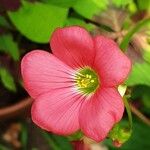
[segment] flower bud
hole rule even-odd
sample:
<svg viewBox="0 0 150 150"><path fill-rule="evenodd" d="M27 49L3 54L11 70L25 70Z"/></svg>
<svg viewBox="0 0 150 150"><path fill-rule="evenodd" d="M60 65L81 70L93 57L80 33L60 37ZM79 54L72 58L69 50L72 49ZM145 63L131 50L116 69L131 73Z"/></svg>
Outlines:
<svg viewBox="0 0 150 150"><path fill-rule="evenodd" d="M113 143L113 145L117 147L121 147L123 143L124 143L130 138L132 131L128 128L124 126L123 126L119 123L120 124L116 124L112 130L111 130L109 134L109 138L112 139Z"/></svg>

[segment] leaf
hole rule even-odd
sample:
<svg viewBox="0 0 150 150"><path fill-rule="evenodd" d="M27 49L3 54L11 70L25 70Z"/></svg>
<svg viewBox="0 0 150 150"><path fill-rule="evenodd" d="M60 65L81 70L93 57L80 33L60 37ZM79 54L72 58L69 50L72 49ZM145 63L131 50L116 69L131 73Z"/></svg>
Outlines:
<svg viewBox="0 0 150 150"><path fill-rule="evenodd" d="M137 4L139 9L142 10L150 10L150 0L143 1L141 0L137 0Z"/></svg>
<svg viewBox="0 0 150 150"><path fill-rule="evenodd" d="M16 61L19 60L20 56L19 49L17 44L14 40L13 42L13 38L11 34L7 34L5 35L1 35L0 38L0 51L7 53Z"/></svg>
<svg viewBox="0 0 150 150"><path fill-rule="evenodd" d="M73 7L74 10L81 15L86 18L91 19L96 15L100 13L101 11L106 9L107 7L108 1L106 0L100 0L102 1L98 0L78 0L74 6Z"/></svg>
<svg viewBox="0 0 150 150"><path fill-rule="evenodd" d="M131 14L129 15L134 14L137 12L137 7L136 3L133 2L135 1L131 2L128 6L128 9L130 13Z"/></svg>
<svg viewBox="0 0 150 150"><path fill-rule="evenodd" d="M43 131L41 131L42 134L45 139L47 140L49 147L53 149L54 150L61 150L57 145L49 136L49 134Z"/></svg>
<svg viewBox="0 0 150 150"><path fill-rule="evenodd" d="M39 3L39 2L32 3L26 2L24 1L21 8L18 11L12 12L9 11L8 14L9 17L12 22L21 33L29 39L35 42L42 43L48 43L49 41L49 39L53 31L58 27L62 27L64 24L65 20L67 16L68 10L67 8L63 8L48 4Z"/></svg>
<svg viewBox="0 0 150 150"><path fill-rule="evenodd" d="M22 150L27 150L28 134L28 130L27 126L25 122L22 123L21 134L21 138Z"/></svg>
<svg viewBox="0 0 150 150"><path fill-rule="evenodd" d="M74 5L77 1L78 0L41 0L46 3L55 5L63 7L70 7Z"/></svg>
<svg viewBox="0 0 150 150"><path fill-rule="evenodd" d="M133 0L114 0L112 1L114 5L115 4L117 7L124 7L129 4L133 2Z"/></svg>
<svg viewBox="0 0 150 150"><path fill-rule="evenodd" d="M76 18L71 17L67 19L66 22L66 26L70 26L75 25L81 26L85 28L90 31L92 31L94 27L95 26L89 23L87 23L83 20Z"/></svg>
<svg viewBox="0 0 150 150"><path fill-rule="evenodd" d="M150 64L150 45L149 43L148 51L144 51L143 57L145 61L149 62Z"/></svg>
<svg viewBox="0 0 150 150"><path fill-rule="evenodd" d="M9 71L3 68L0 68L0 77L1 81L5 87L9 90L14 91L12 92L16 92L16 86L14 80L12 76L9 72Z"/></svg>
<svg viewBox="0 0 150 150"><path fill-rule="evenodd" d="M138 85L138 84L150 86L150 74L149 76L150 68L150 64L146 62L142 63L136 63L133 65L131 75L130 73L129 77L126 82L127 85L130 86Z"/></svg>
<svg viewBox="0 0 150 150"><path fill-rule="evenodd" d="M132 89L132 91L131 96L132 100L137 100L135 101L139 100L142 105L142 107L140 109L144 112L148 114L150 114L150 86L140 85L136 86Z"/></svg>
<svg viewBox="0 0 150 150"><path fill-rule="evenodd" d="M56 135L45 132L41 132L43 136L44 136L48 143L51 149L52 148L54 150L72 150L72 147L70 143L67 139L66 137Z"/></svg>
<svg viewBox="0 0 150 150"><path fill-rule="evenodd" d="M6 17L0 16L0 26L1 26L5 27L10 28L10 25L5 18Z"/></svg>
<svg viewBox="0 0 150 150"><path fill-rule="evenodd" d="M72 150L72 145L71 144L66 137L61 136L53 134L52 134L48 136L52 137L57 144L57 146L58 144L61 149L62 150Z"/></svg>
<svg viewBox="0 0 150 150"><path fill-rule="evenodd" d="M150 114L150 93L148 92L149 93L144 93L143 95L142 102L144 107L142 109L144 112ZM150 92L150 89L149 90Z"/></svg>
<svg viewBox="0 0 150 150"><path fill-rule="evenodd" d="M69 141L78 141L83 138L83 133L80 131L78 131L68 136L67 137Z"/></svg>

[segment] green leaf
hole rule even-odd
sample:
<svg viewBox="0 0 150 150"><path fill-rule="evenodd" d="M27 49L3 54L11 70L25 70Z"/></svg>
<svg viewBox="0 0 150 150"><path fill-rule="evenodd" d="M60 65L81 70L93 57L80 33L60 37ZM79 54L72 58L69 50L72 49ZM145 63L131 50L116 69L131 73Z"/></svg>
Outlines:
<svg viewBox="0 0 150 150"><path fill-rule="evenodd" d="M51 35L54 30L58 27L62 27L63 26L68 13L68 9L67 8L63 8L48 4L38 3L40 2L31 3L27 2L23 2L22 6L18 11L12 12L8 12L8 15L9 17L12 22L21 33L29 39L35 42L42 43L48 43Z"/></svg>
<svg viewBox="0 0 150 150"><path fill-rule="evenodd" d="M149 46L148 51L144 51L143 56L144 60L150 63L150 43Z"/></svg>
<svg viewBox="0 0 150 150"><path fill-rule="evenodd" d="M150 74L149 76L150 68L150 64L145 62L143 63L136 63L133 65L131 74L130 74L128 79L127 79L126 83L128 86L132 86L140 84L142 85L146 85L150 86Z"/></svg>
<svg viewBox="0 0 150 150"><path fill-rule="evenodd" d="M5 87L9 90L13 91L14 93L16 90L16 86L14 80L12 76L9 72L9 71L3 68L0 68L0 77L1 81Z"/></svg>
<svg viewBox="0 0 150 150"><path fill-rule="evenodd" d="M142 108L142 112L143 111L148 114L150 114L150 93L145 93L143 96L142 100L141 100L144 107Z"/></svg>
<svg viewBox="0 0 150 150"><path fill-rule="evenodd" d="M94 16L95 15L99 14L101 11L106 9L107 7L108 1L106 0L100 0L102 1L98 0L78 0L77 2L73 7L75 11L84 17L90 19L92 19Z"/></svg>
<svg viewBox="0 0 150 150"><path fill-rule="evenodd" d="M19 49L17 44L14 40L13 42L13 38L11 34L7 34L5 35L1 35L0 38L0 51L7 53L16 61L19 60L20 56Z"/></svg>
<svg viewBox="0 0 150 150"><path fill-rule="evenodd" d="M66 26L70 26L75 25L81 26L85 28L90 31L92 31L94 27L95 26L89 23L87 23L83 20L76 18L71 17L67 19L66 22Z"/></svg>
<svg viewBox="0 0 150 150"><path fill-rule="evenodd" d="M139 9L142 10L150 10L150 0L137 0L137 4Z"/></svg>
<svg viewBox="0 0 150 150"><path fill-rule="evenodd" d="M22 124L21 133L21 138L22 150L27 150L28 136L28 130L27 125L24 121Z"/></svg>
<svg viewBox="0 0 150 150"><path fill-rule="evenodd" d="M133 0L114 0L112 1L114 5L115 4L117 7L124 7L129 4L133 2Z"/></svg>
<svg viewBox="0 0 150 150"><path fill-rule="evenodd" d="M135 101L139 100L140 102L141 104L142 102L142 107L140 109L144 112L148 114L150 114L150 86L140 85L136 86L132 89L132 91L131 96L132 100L137 100Z"/></svg>
<svg viewBox="0 0 150 150"><path fill-rule="evenodd" d="M54 138L54 140L57 144L57 146L58 144L61 149L62 150L72 150L72 145L71 144L66 137L56 135L52 134L50 135L49 135L53 140Z"/></svg>
<svg viewBox="0 0 150 150"><path fill-rule="evenodd" d="M41 132L47 141L51 149L52 148L54 150L72 150L72 146L66 137L56 135L45 132Z"/></svg>
<svg viewBox="0 0 150 150"><path fill-rule="evenodd" d="M132 100L135 100L140 99L140 101L145 94L147 95L148 93L150 96L150 92L148 91L150 91L150 87L145 85L136 85L138 86L134 86L132 90L131 97Z"/></svg>
<svg viewBox="0 0 150 150"><path fill-rule="evenodd" d="M76 141L80 140L83 136L83 133L80 131L78 131L68 136L67 137L69 141Z"/></svg>
<svg viewBox="0 0 150 150"><path fill-rule="evenodd" d="M1 26L5 27L10 28L10 24L8 22L5 18L6 17L0 16L0 26Z"/></svg>
<svg viewBox="0 0 150 150"><path fill-rule="evenodd" d="M46 3L55 5L63 7L70 7L74 5L77 1L78 0L41 0Z"/></svg>
<svg viewBox="0 0 150 150"><path fill-rule="evenodd" d="M61 148L59 148L56 142L51 138L49 136L50 133L49 133L42 131L41 132L43 136L46 140L50 148L50 149L57 150L61 150Z"/></svg>
<svg viewBox="0 0 150 150"><path fill-rule="evenodd" d="M137 11L137 7L136 3L132 2L128 5L128 9L131 14L135 14Z"/></svg>
<svg viewBox="0 0 150 150"><path fill-rule="evenodd" d="M124 52L126 50L131 39L135 33L139 31L142 27L148 25L146 24L150 24L150 18L143 20L137 23L125 36L120 45L120 47Z"/></svg>

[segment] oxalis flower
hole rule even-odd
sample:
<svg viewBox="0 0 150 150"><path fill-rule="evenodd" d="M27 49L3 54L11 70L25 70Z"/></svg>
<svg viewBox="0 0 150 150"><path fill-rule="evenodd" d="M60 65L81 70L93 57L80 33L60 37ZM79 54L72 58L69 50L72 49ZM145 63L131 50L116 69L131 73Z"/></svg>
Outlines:
<svg viewBox="0 0 150 150"><path fill-rule="evenodd" d="M122 117L124 110L124 106L122 98L117 90L117 86L123 82L127 76L131 68L131 62L120 50L115 42L108 38L103 36L97 36L92 38L86 30L80 27L72 26L73 27L60 28L56 29L51 38L50 44L53 54L40 50L35 50L29 53L22 58L21 69L25 88L33 99L35 99L33 103L31 113L33 122L45 130L58 134L65 135L69 135L79 130L81 130L86 136L91 138L98 142L104 139L112 128L114 124L118 122Z"/></svg>

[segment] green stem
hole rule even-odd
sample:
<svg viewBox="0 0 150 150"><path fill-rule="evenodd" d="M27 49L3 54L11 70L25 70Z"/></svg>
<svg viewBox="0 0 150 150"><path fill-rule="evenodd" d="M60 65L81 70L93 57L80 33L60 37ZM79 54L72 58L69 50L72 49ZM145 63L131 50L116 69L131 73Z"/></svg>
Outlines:
<svg viewBox="0 0 150 150"><path fill-rule="evenodd" d="M120 47L124 52L126 50L131 39L135 33L141 29L141 28L149 23L150 23L150 18L143 20L137 23L135 27L132 28L125 36L120 45Z"/></svg>
<svg viewBox="0 0 150 150"><path fill-rule="evenodd" d="M21 137L22 148L23 150L27 150L28 136L28 130L27 125L24 121L22 124Z"/></svg>
<svg viewBox="0 0 150 150"><path fill-rule="evenodd" d="M130 106L126 97L124 95L123 101L124 99L124 103L128 117L129 123L129 129L132 130L133 125L132 120L132 116Z"/></svg>

